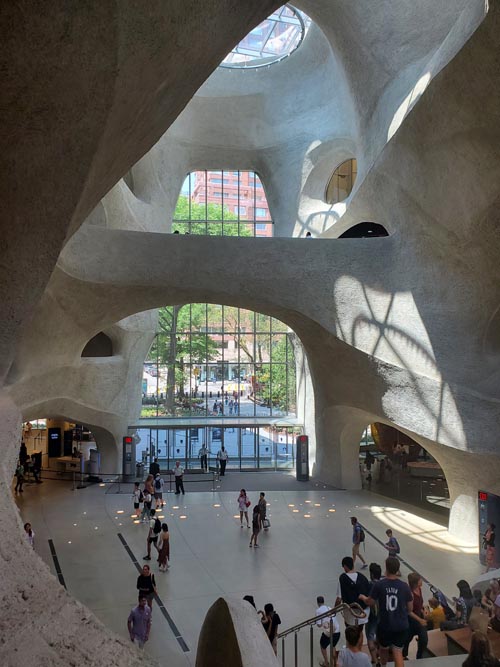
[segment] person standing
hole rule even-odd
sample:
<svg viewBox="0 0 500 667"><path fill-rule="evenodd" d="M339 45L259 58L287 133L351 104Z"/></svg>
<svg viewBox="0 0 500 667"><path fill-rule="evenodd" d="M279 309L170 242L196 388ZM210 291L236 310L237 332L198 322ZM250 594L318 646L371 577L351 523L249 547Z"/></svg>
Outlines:
<svg viewBox="0 0 500 667"><path fill-rule="evenodd" d="M128 618L127 625L131 641L137 644L140 649L142 649L148 640L151 626L151 609L147 604L146 596L139 596L138 605L131 610Z"/></svg>
<svg viewBox="0 0 500 667"><path fill-rule="evenodd" d="M161 523L161 531L158 542L157 546L159 550L158 561L160 571L164 572L169 569L170 551L170 547L168 525L165 523Z"/></svg>
<svg viewBox="0 0 500 667"><path fill-rule="evenodd" d="M198 453L198 455L200 459L201 469L205 471L206 472L208 472L208 451L207 444L203 443Z"/></svg>
<svg viewBox="0 0 500 667"><path fill-rule="evenodd" d="M34 542L35 534L30 523L25 523L24 526L25 533L26 535L26 539L29 545L34 549Z"/></svg>
<svg viewBox="0 0 500 667"><path fill-rule="evenodd" d="M162 496L164 481L159 472L155 476L154 484L154 488L155 508L157 510L162 508L164 504Z"/></svg>
<svg viewBox="0 0 500 667"><path fill-rule="evenodd" d="M358 521L356 517L351 517L351 522L353 530L352 539L353 546L352 549L352 553L353 563L355 564L357 557L363 562L362 569L364 569L368 566L364 558L360 553L360 546L365 540L365 536L364 531Z"/></svg>
<svg viewBox="0 0 500 667"><path fill-rule="evenodd" d="M260 517L259 506L257 505L253 507L252 524L252 535L250 541L249 547L252 547L252 543L255 548L259 547L258 543L257 543L260 530L260 524L261 526Z"/></svg>
<svg viewBox="0 0 500 667"><path fill-rule="evenodd" d="M151 573L149 565L145 564L142 569L141 573L138 577L136 586L139 592L139 601L143 596L147 601L147 602L152 612L152 604L154 596L156 593L156 584L154 574Z"/></svg>
<svg viewBox="0 0 500 667"><path fill-rule="evenodd" d="M220 450L219 450L217 454L217 458L220 464L220 474L221 476L225 476L225 471L228 459L228 455L227 450L226 450L224 445L222 445Z"/></svg>
<svg viewBox="0 0 500 667"><path fill-rule="evenodd" d="M340 627L335 614L331 615L331 616L319 619L316 624L322 631L320 639L320 648L323 659L323 663L320 663L320 667L328 667L329 661L327 651L331 644L334 650L340 638ZM323 596L318 596L317 599L318 608L316 610L316 616L321 616L325 613L331 610L331 608L325 604L325 600Z"/></svg>
<svg viewBox="0 0 500 667"><path fill-rule="evenodd" d="M140 507L140 503L144 500L142 491L139 486L139 482L134 482L134 488L132 496L135 513L137 518L139 518L141 512Z"/></svg>
<svg viewBox="0 0 500 667"><path fill-rule="evenodd" d="M264 607L264 612L260 611L262 625L270 641L275 654L277 656L277 643L278 625L281 624L281 620L271 603L267 603Z"/></svg>
<svg viewBox="0 0 500 667"><path fill-rule="evenodd" d="M354 562L351 556L347 556L342 559L342 565L344 573L340 575L338 584L337 593L336 605L342 602L348 604L359 603L359 599L360 595L368 595L371 587L366 577L361 573L354 571ZM344 614L345 625L363 625L368 622L370 614L370 608L365 608L366 617L363 619L357 619L346 610Z"/></svg>
<svg viewBox="0 0 500 667"><path fill-rule="evenodd" d="M175 495L179 495L181 491L183 495L185 494L183 482L184 469L180 466L180 461L176 461L175 467L173 471L174 475L176 491L175 490Z"/></svg>
<svg viewBox="0 0 500 667"><path fill-rule="evenodd" d="M403 656L403 650L409 626L408 616L413 610L412 594L409 586L398 578L400 563L398 559L393 557L388 557L385 563L386 577L374 583L369 595L360 595L359 599L370 607L378 603L379 612L378 639L380 650L381 666L386 667L390 649L392 649L395 667L403 667L404 663Z"/></svg>
<svg viewBox="0 0 500 667"><path fill-rule="evenodd" d="M369 657L362 651L363 637L362 628L358 626L348 626L345 631L345 635L347 646L341 649L338 656L338 667L371 667L371 662Z"/></svg>
<svg viewBox="0 0 500 667"><path fill-rule="evenodd" d="M249 500L245 489L241 489L240 494L238 498L238 503L240 515L240 524L243 529L243 516L246 518L247 528L250 528L249 520L248 515L248 508L251 504L250 500Z"/></svg>
<svg viewBox="0 0 500 667"><path fill-rule="evenodd" d="M149 469L149 473L154 479L159 472L160 474L160 466L158 460L158 458L154 458L154 460L150 465Z"/></svg>
<svg viewBox="0 0 500 667"><path fill-rule="evenodd" d="M261 492L259 496L258 507L259 509L260 527L263 528L263 525L266 518L267 510L267 503L265 499L265 493Z"/></svg>
<svg viewBox="0 0 500 667"><path fill-rule="evenodd" d="M407 638L403 650L403 657L407 659L409 646L414 636L417 636L417 650L416 659L422 659L423 655L428 643L427 620L424 613L424 605L422 593L422 578L418 573L412 572L408 574L408 582L413 598L413 608L408 617L409 627Z"/></svg>
<svg viewBox="0 0 500 667"><path fill-rule="evenodd" d="M486 568L485 572L487 572L491 569L494 569L496 565L496 549L495 544L496 536L495 531L496 527L494 523L488 524L485 532L483 536L483 544L486 549Z"/></svg>
<svg viewBox="0 0 500 667"><path fill-rule="evenodd" d="M24 482L24 467L21 463L19 460L15 471L16 481L15 489L15 493L19 492L20 493L24 492L22 487Z"/></svg>

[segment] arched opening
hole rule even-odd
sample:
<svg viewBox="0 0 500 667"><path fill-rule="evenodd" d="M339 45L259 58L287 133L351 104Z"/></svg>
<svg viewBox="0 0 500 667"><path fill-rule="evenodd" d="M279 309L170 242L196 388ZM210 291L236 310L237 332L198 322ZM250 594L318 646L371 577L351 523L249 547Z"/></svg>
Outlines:
<svg viewBox="0 0 500 667"><path fill-rule="evenodd" d="M269 237L273 236L273 223L263 183L255 171L229 170L194 170L186 176L174 211L172 229L174 233L220 236L250 236Z"/></svg>
<svg viewBox="0 0 500 667"><path fill-rule="evenodd" d="M360 468L363 487L389 497L430 510L448 520L450 511L450 497L445 473L437 461L417 442L397 429L384 423L376 422L371 424L365 429L360 445Z"/></svg>
<svg viewBox="0 0 500 667"><path fill-rule="evenodd" d="M113 356L113 347L111 339L107 335L102 332L100 332L91 339L86 344L82 352L81 357L108 357Z"/></svg>
<svg viewBox="0 0 500 667"><path fill-rule="evenodd" d="M295 465L295 439L302 431L303 425L298 418L297 373L301 372L295 355L300 342L296 334L284 323L270 316L236 307L203 303L193 304L160 308L158 330L144 365L142 381L142 409L139 423L130 426L137 439L136 459L146 464L151 458L158 457L162 467L171 468L176 459L181 459L186 468L200 468L199 452L204 444L209 448L209 463L214 462L218 449L224 444L230 456L229 467L240 469L292 469Z"/></svg>
<svg viewBox="0 0 500 667"><path fill-rule="evenodd" d="M383 225L372 222L362 222L355 225L344 232L337 238L362 238L385 237L390 236Z"/></svg>

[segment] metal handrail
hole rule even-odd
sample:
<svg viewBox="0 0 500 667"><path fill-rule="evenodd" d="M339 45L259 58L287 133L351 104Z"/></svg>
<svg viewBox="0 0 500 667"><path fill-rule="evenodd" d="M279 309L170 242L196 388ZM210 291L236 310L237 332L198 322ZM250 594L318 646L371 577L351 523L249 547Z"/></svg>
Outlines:
<svg viewBox="0 0 500 667"><path fill-rule="evenodd" d="M333 616L339 612L343 613L347 611L356 619L361 619L366 618L366 614L359 604L355 603L351 605L344 603L340 603L326 612L304 621L282 632L277 635L277 640L281 639L282 645L281 657L282 663L282 667L285 667L286 661L285 644L285 640L288 635L294 634L294 666L298 667L298 634L301 629L305 627L309 627L309 644L310 666L313 667L314 663L314 641L313 637L314 627L317 623L323 619L329 619L329 636L333 637ZM336 653L332 642L330 642L329 657L329 664L333 667L336 663Z"/></svg>
<svg viewBox="0 0 500 667"><path fill-rule="evenodd" d="M294 632L296 632L302 628L307 626L314 625L320 620L333 616L340 612L344 614L345 610L350 612L355 619L362 619L366 618L366 613L358 603L349 604L342 602L328 611L314 617L306 620L278 634L276 638L281 639Z"/></svg>

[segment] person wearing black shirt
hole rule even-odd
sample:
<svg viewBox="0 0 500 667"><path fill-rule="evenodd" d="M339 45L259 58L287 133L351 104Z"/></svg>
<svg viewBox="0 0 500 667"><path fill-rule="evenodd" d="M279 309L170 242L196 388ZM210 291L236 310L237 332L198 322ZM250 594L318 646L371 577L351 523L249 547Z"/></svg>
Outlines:
<svg viewBox="0 0 500 667"><path fill-rule="evenodd" d="M281 620L278 614L274 610L272 603L267 603L264 607L264 612L260 611L262 618L262 625L272 645L275 655L277 655L277 643L278 625L281 624Z"/></svg>
<svg viewBox="0 0 500 667"><path fill-rule="evenodd" d="M154 574L151 573L149 565L143 565L142 572L138 577L136 586L139 594L139 599L144 596L147 600L148 604L152 612L152 604L154 596L156 593L156 586Z"/></svg>
<svg viewBox="0 0 500 667"><path fill-rule="evenodd" d="M153 462L151 462L149 469L149 474L154 476L152 477L156 477L156 474L160 473L160 466L158 462L158 458L155 458Z"/></svg>

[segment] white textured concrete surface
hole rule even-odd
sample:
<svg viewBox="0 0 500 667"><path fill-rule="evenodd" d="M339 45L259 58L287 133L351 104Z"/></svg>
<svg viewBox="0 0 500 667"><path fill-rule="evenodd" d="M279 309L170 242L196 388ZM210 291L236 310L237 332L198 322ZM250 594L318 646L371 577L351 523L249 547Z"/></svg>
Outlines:
<svg viewBox="0 0 500 667"><path fill-rule="evenodd" d="M479 486L500 494L500 458L498 450L500 330L498 264L500 105L498 97L499 0L357 1L303 0L298 4L315 22L302 46L284 63L257 71L212 71L231 47L277 5L276 1L189 0L144 4L69 4L50 0L41 8L35 3L4 3L1 9L3 72L0 166L2 320L0 324L0 374L6 384L0 400L3 485L0 491L3 564L13 574L7 581L9 642L0 648L0 656L8 666L24 658L27 601L22 594L27 572L33 572L29 636L43 663L133 664L137 660L66 596L48 594L54 583L22 542L8 490L19 442L20 419L40 417L66 418L89 424L98 435L108 467L119 465L116 442L138 408L140 367L154 330L154 314L143 312L170 303L210 300L259 310L283 319L297 332L305 348L309 369L302 378L314 388L315 473L342 487L359 486L355 451L363 427L374 419L394 425L423 444L445 469L452 502L450 529L456 537L470 539L477 534L476 494ZM261 175L276 226L276 239L206 239L166 236L183 176L194 168L254 168ZM330 208L322 200L332 169L350 155L358 158L359 176L350 199ZM336 240L345 229L366 219L384 224L392 236L384 239ZM80 359L83 346L101 330L113 340L115 354L112 358ZM330 238L302 241L283 237L304 236L307 229ZM75 631L80 613L93 640ZM237 280L226 259L231 253L239 263ZM312 423L312 401L308 397L305 424Z"/></svg>

